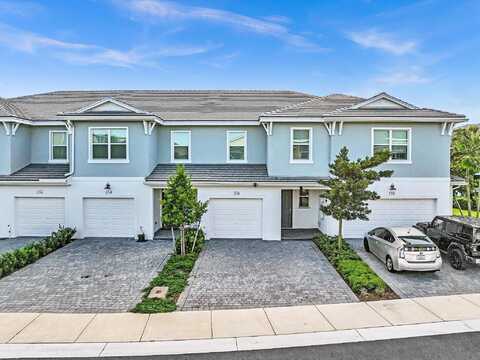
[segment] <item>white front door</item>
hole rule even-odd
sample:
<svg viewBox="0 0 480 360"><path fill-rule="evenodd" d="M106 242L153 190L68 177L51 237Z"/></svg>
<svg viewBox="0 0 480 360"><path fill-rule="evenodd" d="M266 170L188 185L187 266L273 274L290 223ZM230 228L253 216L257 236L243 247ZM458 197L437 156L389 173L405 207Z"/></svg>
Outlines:
<svg viewBox="0 0 480 360"><path fill-rule="evenodd" d="M52 232L57 230L59 226L65 224L65 202L64 198L17 197L15 200L15 236L44 236L48 235Z"/></svg>
<svg viewBox="0 0 480 360"><path fill-rule="evenodd" d="M128 198L85 198L83 202L84 210L84 237L135 237L135 212L134 199Z"/></svg>
<svg viewBox="0 0 480 360"><path fill-rule="evenodd" d="M209 238L251 238L262 239L262 199L210 199L207 215L209 227L208 232Z"/></svg>
<svg viewBox="0 0 480 360"><path fill-rule="evenodd" d="M392 200L394 199L385 200L381 199L369 203L369 207L372 212L368 216L370 221L363 221L359 220L351 221L346 221L344 225L344 238L356 238L363 237L365 233L377 227L411 226L418 222L431 221L436 214L436 199L402 199Z"/></svg>

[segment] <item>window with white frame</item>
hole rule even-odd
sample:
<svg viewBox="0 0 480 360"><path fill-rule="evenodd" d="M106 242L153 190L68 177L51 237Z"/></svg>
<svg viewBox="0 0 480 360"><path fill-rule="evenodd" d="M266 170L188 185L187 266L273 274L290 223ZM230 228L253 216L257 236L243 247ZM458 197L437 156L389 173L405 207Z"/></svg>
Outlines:
<svg viewBox="0 0 480 360"><path fill-rule="evenodd" d="M171 131L171 162L190 162L191 158L191 131Z"/></svg>
<svg viewBox="0 0 480 360"><path fill-rule="evenodd" d="M306 189L301 188L299 192L299 208L309 208L309 190L304 190Z"/></svg>
<svg viewBox="0 0 480 360"><path fill-rule="evenodd" d="M247 131L227 131L227 158L229 162L247 162Z"/></svg>
<svg viewBox="0 0 480 360"><path fill-rule="evenodd" d="M390 162L410 162L410 129L406 129L382 128L380 129L373 129L373 153L375 153L383 150L387 150L391 152Z"/></svg>
<svg viewBox="0 0 480 360"><path fill-rule="evenodd" d="M291 162L312 162L312 128L291 128Z"/></svg>
<svg viewBox="0 0 480 360"><path fill-rule="evenodd" d="M89 128L90 136L89 135L90 148L90 154L89 161L94 162L128 162L128 128Z"/></svg>
<svg viewBox="0 0 480 360"><path fill-rule="evenodd" d="M50 141L49 139L50 147L50 162L68 162L68 135L67 131L50 131Z"/></svg>

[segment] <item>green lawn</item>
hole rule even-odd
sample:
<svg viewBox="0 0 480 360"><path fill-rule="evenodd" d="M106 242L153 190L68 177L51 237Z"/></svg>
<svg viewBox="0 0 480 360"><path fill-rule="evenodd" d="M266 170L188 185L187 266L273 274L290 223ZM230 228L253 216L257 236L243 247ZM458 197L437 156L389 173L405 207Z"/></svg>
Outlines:
<svg viewBox="0 0 480 360"><path fill-rule="evenodd" d="M457 216L461 216L460 210L457 208L453 208L453 215ZM477 211L472 210L472 217L477 217ZM463 214L465 216L467 216L468 213L467 210L463 210L462 208Z"/></svg>

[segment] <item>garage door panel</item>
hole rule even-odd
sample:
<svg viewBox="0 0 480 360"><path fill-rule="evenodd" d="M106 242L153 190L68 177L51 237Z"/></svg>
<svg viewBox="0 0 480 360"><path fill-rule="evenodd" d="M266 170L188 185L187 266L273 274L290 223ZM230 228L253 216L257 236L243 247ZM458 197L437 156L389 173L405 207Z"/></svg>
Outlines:
<svg viewBox="0 0 480 360"><path fill-rule="evenodd" d="M262 238L262 199L210 199L208 214L210 226L210 238Z"/></svg>
<svg viewBox="0 0 480 360"><path fill-rule="evenodd" d="M17 236L44 236L48 235L52 232L57 230L59 226L65 224L65 202L64 198L46 198L24 197L15 198L15 230Z"/></svg>
<svg viewBox="0 0 480 360"><path fill-rule="evenodd" d="M417 222L428 221L432 220L436 213L436 200L432 199L400 199L398 200L378 200L370 202L369 207L372 212L368 216L370 221L363 221L359 220L353 221L346 221L344 229L344 237L362 237L364 233L376 227L383 226L411 226Z"/></svg>
<svg viewBox="0 0 480 360"><path fill-rule="evenodd" d="M126 198L110 198L106 199L100 198L86 198L84 201L84 211L85 237L131 237L135 236L135 222L134 199Z"/></svg>

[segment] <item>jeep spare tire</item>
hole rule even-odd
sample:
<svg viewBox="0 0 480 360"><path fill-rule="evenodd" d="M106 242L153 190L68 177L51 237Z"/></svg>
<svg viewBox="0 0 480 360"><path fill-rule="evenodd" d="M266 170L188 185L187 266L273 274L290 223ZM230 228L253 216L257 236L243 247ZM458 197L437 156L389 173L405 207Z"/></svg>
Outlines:
<svg viewBox="0 0 480 360"><path fill-rule="evenodd" d="M463 270L465 269L466 259L464 254L462 250L456 247L450 247L448 250L448 259L450 264L454 269L459 270Z"/></svg>

